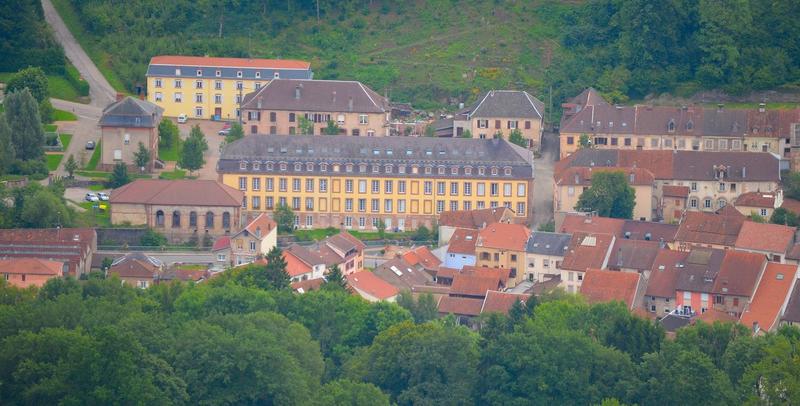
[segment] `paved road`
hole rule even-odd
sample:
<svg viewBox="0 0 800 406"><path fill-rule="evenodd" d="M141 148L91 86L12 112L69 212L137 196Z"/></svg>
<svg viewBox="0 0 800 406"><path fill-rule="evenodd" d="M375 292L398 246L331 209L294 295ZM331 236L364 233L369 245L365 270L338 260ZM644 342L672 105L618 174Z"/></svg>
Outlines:
<svg viewBox="0 0 800 406"><path fill-rule="evenodd" d="M535 161L534 198L534 227L547 222L553 219L553 170L555 159L557 155L558 139L556 134L546 133L543 135L542 150L542 157Z"/></svg>
<svg viewBox="0 0 800 406"><path fill-rule="evenodd" d="M161 260L164 264L169 265L176 263L201 264L209 264L215 262L215 256L209 252L170 252L152 251L150 252L142 252L145 254ZM131 251L122 251L98 250L97 254L120 256L123 256Z"/></svg>
<svg viewBox="0 0 800 406"><path fill-rule="evenodd" d="M100 131L98 124L102 111L100 107L56 99L51 99L53 106L58 109L75 113L78 117L78 121L72 121L56 122L59 126L59 132L73 135L72 139L57 170L52 173L63 176L67 174L63 167L69 155L73 155L80 165L81 162L87 163L91 157L92 151L85 150L86 143L91 140L97 143L100 138Z"/></svg>
<svg viewBox="0 0 800 406"><path fill-rule="evenodd" d="M212 180L216 180L220 177L216 171L216 166L220 156L220 145L225 137L218 135L219 130L223 129L224 123L207 120L190 120L185 124L178 124L180 134L182 139L186 139L191 131L191 127L195 125L199 125L204 134L208 144L209 148L205 155L205 166L195 173L198 179Z"/></svg>
<svg viewBox="0 0 800 406"><path fill-rule="evenodd" d="M117 93L104 77L76 40L54 8L50 0L42 0L42 4L45 18L48 23L53 29L56 39L62 46L68 59L78 70L84 79L88 82L90 89L91 105L103 108L114 101Z"/></svg>

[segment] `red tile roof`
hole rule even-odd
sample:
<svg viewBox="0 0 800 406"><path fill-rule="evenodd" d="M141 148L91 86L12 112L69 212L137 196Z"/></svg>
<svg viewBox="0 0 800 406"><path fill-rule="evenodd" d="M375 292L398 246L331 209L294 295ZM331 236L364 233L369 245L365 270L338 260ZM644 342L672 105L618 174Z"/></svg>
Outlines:
<svg viewBox="0 0 800 406"><path fill-rule="evenodd" d="M318 278L316 279L312 279L296 282L291 283L290 285L293 290L299 293L303 293L319 289L326 280L323 278Z"/></svg>
<svg viewBox="0 0 800 406"><path fill-rule="evenodd" d="M793 199L784 197L781 207L796 214L800 214L800 201Z"/></svg>
<svg viewBox="0 0 800 406"><path fill-rule="evenodd" d="M771 331L779 320L781 309L786 300L792 286L795 281L795 277L797 270L797 265L773 263L769 263L766 268L751 302L748 307L741 315L740 322L748 327L752 327L753 323L757 322L760 328L767 331Z"/></svg>
<svg viewBox="0 0 800 406"><path fill-rule="evenodd" d="M379 278L370 272L368 271L360 271L346 276L347 281L355 290L363 292L371 296L381 300L385 300L396 296L399 292L395 287Z"/></svg>
<svg viewBox="0 0 800 406"><path fill-rule="evenodd" d="M612 301L622 301L626 303L629 308L632 308L635 302L640 277L638 273L631 272L607 271L596 269L589 269L584 276L580 292L586 297L588 302L592 303L596 303Z"/></svg>
<svg viewBox="0 0 800 406"><path fill-rule="evenodd" d="M448 296L444 296L439 300L438 309L439 313L444 314L450 314L470 316L476 316L480 314L484 299Z"/></svg>
<svg viewBox="0 0 800 406"><path fill-rule="evenodd" d="M120 203L166 205L191 206L207 206L240 207L244 194L240 191L216 181L210 180L171 180L139 179L111 191L110 201L111 205Z"/></svg>
<svg viewBox="0 0 800 406"><path fill-rule="evenodd" d="M713 244L733 247L738 237L741 228L746 218L746 217L737 212L729 215L704 212L687 212L685 216L680 223L676 237L676 241L700 244Z"/></svg>
<svg viewBox="0 0 800 406"><path fill-rule="evenodd" d="M424 246L419 246L407 252L402 255L403 260L410 265L415 266L420 265L423 269L435 271L441 265L441 261L432 253L428 247Z"/></svg>
<svg viewBox="0 0 800 406"><path fill-rule="evenodd" d="M462 273L454 274L453 283L451 287L451 294L456 295L461 295L479 297L484 298L487 291L501 289L503 284L499 276L480 272L470 273Z"/></svg>
<svg viewBox="0 0 800 406"><path fill-rule="evenodd" d="M287 249L283 251L283 257L286 263L286 270L287 274L291 277L296 277L301 275L308 274L312 272L312 266L306 263L291 250Z"/></svg>
<svg viewBox="0 0 800 406"><path fill-rule="evenodd" d="M676 285L679 274L685 269L685 265L689 252L679 251L674 251L666 249L661 249L658 254L651 269L646 291L646 296L654 296L662 298L675 298Z"/></svg>
<svg viewBox="0 0 800 406"><path fill-rule="evenodd" d="M574 233L561 265L562 269L585 272L588 268L595 268L599 269L604 267L604 263L606 256L609 252L614 236L607 234L600 234Z"/></svg>
<svg viewBox="0 0 800 406"><path fill-rule="evenodd" d="M774 192L764 193L766 192L749 192L739 195L733 204L738 207L742 206L749 207L774 208L775 200L776 197Z"/></svg>
<svg viewBox="0 0 800 406"><path fill-rule="evenodd" d="M244 227L244 230L247 230L250 234L259 238L265 237L267 235L274 229L277 227L277 223L266 213L261 213Z"/></svg>
<svg viewBox="0 0 800 406"><path fill-rule="evenodd" d="M41 275L60 276L63 274L63 262L46 260L38 258L12 258L10 259L0 259L0 273L13 274Z"/></svg>
<svg viewBox="0 0 800 406"><path fill-rule="evenodd" d="M760 223L749 221L745 221L742 226L735 244L735 248L742 249L762 251L773 253L785 253L790 249L794 242L794 238L795 228L782 225L766 223Z"/></svg>
<svg viewBox="0 0 800 406"><path fill-rule="evenodd" d="M530 298L530 295L495 291L488 291L481 309L481 314L495 312L504 314L508 314L508 312L514 304L518 300L524 303Z"/></svg>
<svg viewBox="0 0 800 406"><path fill-rule="evenodd" d="M491 268L483 266L479 267L467 265L462 268L461 273L466 274L476 275L480 277L498 277L503 286L505 286L510 276L510 270L503 268Z"/></svg>
<svg viewBox="0 0 800 406"><path fill-rule="evenodd" d="M459 228L480 229L489 224L504 221L513 215L511 209L504 207L491 208L459 211L445 211L440 214L439 219L439 225Z"/></svg>
<svg viewBox="0 0 800 406"><path fill-rule="evenodd" d="M663 196L666 197L683 198L687 198L689 193L689 188L690 187L686 186L664 185L662 188Z"/></svg>
<svg viewBox="0 0 800 406"><path fill-rule="evenodd" d="M559 232L564 233L598 233L611 234L622 238L625 220L621 219L593 216L586 216L578 214L567 214L563 221Z"/></svg>
<svg viewBox="0 0 800 406"><path fill-rule="evenodd" d="M649 170L643 168L621 167L571 167L559 173L556 179L556 183L561 186L565 185L578 186L590 186L593 174L603 172L622 172L629 184L636 186L653 186L655 179L653 175Z"/></svg>
<svg viewBox="0 0 800 406"><path fill-rule="evenodd" d="M294 69L303 70L310 69L310 63L305 61L293 60L257 59L239 58L217 57L191 56L160 55L152 57L150 61L150 65L170 65L200 67L210 67L251 68L274 69Z"/></svg>
<svg viewBox="0 0 800 406"><path fill-rule="evenodd" d="M702 321L709 324L712 324L716 322L735 322L738 320L734 317L725 312L712 308L708 308L706 311L696 317L694 321Z"/></svg>
<svg viewBox="0 0 800 406"><path fill-rule="evenodd" d="M479 231L476 247L481 247L517 251L525 251L526 244L530 233L530 229L523 225L519 224L497 223L492 223Z"/></svg>
<svg viewBox="0 0 800 406"><path fill-rule="evenodd" d="M449 241L448 253L475 255L475 250L478 234L478 230L460 228L455 230Z"/></svg>
<svg viewBox="0 0 800 406"><path fill-rule="evenodd" d="M160 267L149 260L142 254L129 254L124 257L115 261L116 263L112 265L108 271L108 273L117 275L121 278L154 278L160 270Z"/></svg>
<svg viewBox="0 0 800 406"><path fill-rule="evenodd" d="M229 249L231 240L229 236L221 236L215 240L213 245L212 247L212 251L216 251Z"/></svg>
<svg viewBox="0 0 800 406"><path fill-rule="evenodd" d="M721 265L719 273L716 278L712 289L712 293L724 295L747 297L752 297L759 275L767 261L765 255L753 253L727 250Z"/></svg>

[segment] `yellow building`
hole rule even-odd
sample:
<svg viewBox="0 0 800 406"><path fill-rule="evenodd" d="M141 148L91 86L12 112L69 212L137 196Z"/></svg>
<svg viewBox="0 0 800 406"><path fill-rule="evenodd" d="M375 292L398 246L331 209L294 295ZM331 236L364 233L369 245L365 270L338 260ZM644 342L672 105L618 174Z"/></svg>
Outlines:
<svg viewBox="0 0 800 406"><path fill-rule="evenodd" d="M634 189L635 203L633 211L633 219L644 221L656 220L657 215L655 208L657 207L656 184L654 176L649 170L643 168L599 167L570 167L557 174L554 184L554 211L559 212L581 211L583 209L576 206L582 193L591 187L593 174L599 172L621 172L630 186Z"/></svg>
<svg viewBox="0 0 800 406"><path fill-rule="evenodd" d="M343 227L348 229L377 230L381 222L390 230L409 230L424 225L429 228L435 224L439 213L448 210L466 210L505 206L514 210L517 218L529 222L532 217L533 181L533 153L503 140L418 138L409 137L293 136L252 135L228 145L222 154L217 167L221 182L244 192L243 210L251 212L271 212L281 205L289 206L296 213L295 226L301 228Z"/></svg>
<svg viewBox="0 0 800 406"><path fill-rule="evenodd" d="M239 117L239 107L245 95L259 89L274 79L313 79L313 73L308 62L293 60L283 60L178 56L156 56L151 59L147 73L147 100L163 108L164 116L175 117L183 114L190 118L233 120Z"/></svg>

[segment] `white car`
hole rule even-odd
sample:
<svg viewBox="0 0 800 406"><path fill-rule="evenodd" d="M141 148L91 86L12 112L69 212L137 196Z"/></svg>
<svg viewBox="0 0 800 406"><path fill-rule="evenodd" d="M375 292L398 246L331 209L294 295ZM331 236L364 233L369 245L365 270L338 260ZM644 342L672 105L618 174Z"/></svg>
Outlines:
<svg viewBox="0 0 800 406"><path fill-rule="evenodd" d="M180 114L177 119L177 121L179 124L183 124L187 122L188 118L186 114Z"/></svg>
<svg viewBox="0 0 800 406"><path fill-rule="evenodd" d="M97 195L100 201L107 201L109 200L109 196L105 193L103 192L99 192Z"/></svg>
<svg viewBox="0 0 800 406"><path fill-rule="evenodd" d="M92 193L94 192L90 192L86 194L85 199L86 201L93 202L97 202L100 200L96 193Z"/></svg>

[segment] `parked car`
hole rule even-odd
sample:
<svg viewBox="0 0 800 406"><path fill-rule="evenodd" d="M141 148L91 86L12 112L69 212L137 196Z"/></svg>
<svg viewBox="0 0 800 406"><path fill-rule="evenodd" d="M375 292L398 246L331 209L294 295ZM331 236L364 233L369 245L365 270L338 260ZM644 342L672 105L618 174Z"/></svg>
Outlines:
<svg viewBox="0 0 800 406"><path fill-rule="evenodd" d="M97 195L100 201L107 201L109 200L109 196L105 193L103 192L99 192Z"/></svg>
<svg viewBox="0 0 800 406"><path fill-rule="evenodd" d="M188 118L186 114L180 114L177 119L177 121L179 124L183 124L187 122Z"/></svg>
<svg viewBox="0 0 800 406"><path fill-rule="evenodd" d="M94 192L90 192L86 194L85 199L86 201L93 202L97 202L100 200L96 193L92 193Z"/></svg>
<svg viewBox="0 0 800 406"><path fill-rule="evenodd" d="M218 135L223 136L227 136L230 132L230 128L224 128L218 132Z"/></svg>
<svg viewBox="0 0 800 406"><path fill-rule="evenodd" d="M86 144L85 148L88 150L94 150L95 148L95 142L93 141L88 141Z"/></svg>

